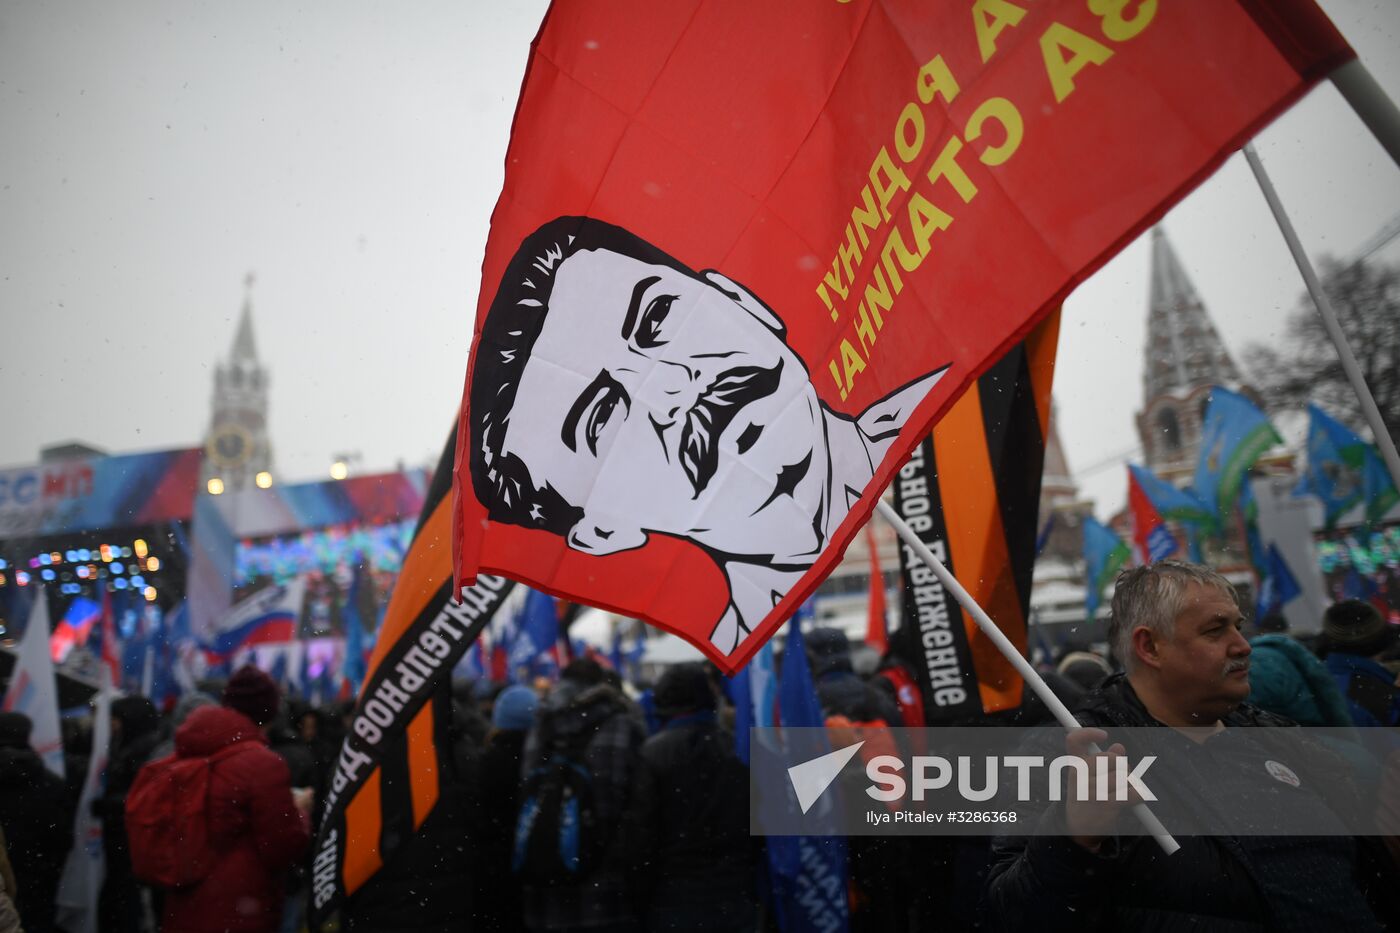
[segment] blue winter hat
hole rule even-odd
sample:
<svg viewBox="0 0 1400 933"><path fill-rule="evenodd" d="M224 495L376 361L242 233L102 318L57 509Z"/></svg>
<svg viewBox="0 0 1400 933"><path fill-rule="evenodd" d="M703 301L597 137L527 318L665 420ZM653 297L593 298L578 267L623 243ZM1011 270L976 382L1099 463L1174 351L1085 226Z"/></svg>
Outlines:
<svg viewBox="0 0 1400 933"><path fill-rule="evenodd" d="M507 688L498 695L493 708L492 723L493 727L499 730L527 730L533 725L535 713L538 703L538 696L531 688L519 685L515 685Z"/></svg>

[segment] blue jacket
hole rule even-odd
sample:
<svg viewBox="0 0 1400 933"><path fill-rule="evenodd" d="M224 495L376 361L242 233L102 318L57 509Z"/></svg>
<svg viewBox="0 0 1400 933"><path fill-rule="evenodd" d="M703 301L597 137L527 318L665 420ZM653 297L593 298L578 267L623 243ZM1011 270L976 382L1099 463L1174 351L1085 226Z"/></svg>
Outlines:
<svg viewBox="0 0 1400 933"><path fill-rule="evenodd" d="M1323 663L1304 646L1286 634L1267 634L1250 639L1251 649L1249 678L1251 689L1248 703L1306 726L1347 727L1353 724L1347 701Z"/></svg>
<svg viewBox="0 0 1400 933"><path fill-rule="evenodd" d="M1358 726L1394 726L1400 723L1400 690L1395 685L1396 677L1378 662L1362 656L1333 651L1326 657L1326 668L1346 698L1353 721Z"/></svg>

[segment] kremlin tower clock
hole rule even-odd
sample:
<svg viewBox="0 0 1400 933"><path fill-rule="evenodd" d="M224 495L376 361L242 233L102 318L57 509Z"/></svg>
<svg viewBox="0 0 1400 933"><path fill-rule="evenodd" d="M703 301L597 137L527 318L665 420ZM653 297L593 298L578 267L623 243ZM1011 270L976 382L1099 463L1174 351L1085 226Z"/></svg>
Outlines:
<svg viewBox="0 0 1400 933"><path fill-rule="evenodd" d="M271 450L267 430L267 372L258 360L254 339L251 312L251 291L254 279L251 272L245 280L245 295L237 330L228 359L216 365L211 420L204 444L204 465L202 480L207 491L215 494L243 489L253 485L266 488L271 485Z"/></svg>

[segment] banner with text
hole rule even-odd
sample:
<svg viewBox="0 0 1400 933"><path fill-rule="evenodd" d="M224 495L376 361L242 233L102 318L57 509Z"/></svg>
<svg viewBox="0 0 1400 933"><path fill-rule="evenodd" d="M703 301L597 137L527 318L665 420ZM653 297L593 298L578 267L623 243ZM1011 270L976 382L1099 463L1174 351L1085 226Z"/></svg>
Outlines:
<svg viewBox="0 0 1400 933"><path fill-rule="evenodd" d="M728 673L742 665L829 573L906 457L961 395L1088 276L1212 172L1239 145L1353 52L1307 0L1221 0L1212 3L857 0L847 3L621 0L552 5L534 45L513 126L503 191L492 218L458 434L453 531L457 579L501 572L537 588L649 621L694 643Z"/></svg>

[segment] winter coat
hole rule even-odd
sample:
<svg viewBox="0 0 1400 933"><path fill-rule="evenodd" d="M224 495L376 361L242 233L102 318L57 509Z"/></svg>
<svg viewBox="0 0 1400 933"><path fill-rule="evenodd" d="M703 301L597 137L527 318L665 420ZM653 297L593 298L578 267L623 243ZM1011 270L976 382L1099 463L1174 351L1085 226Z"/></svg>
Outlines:
<svg viewBox="0 0 1400 933"><path fill-rule="evenodd" d="M643 744L634 802L640 834L639 857L643 859L643 897L649 930L753 930L755 922L755 841L750 837L748 771L735 754L733 735L717 727L713 711L674 719Z"/></svg>
<svg viewBox="0 0 1400 933"><path fill-rule="evenodd" d="M150 760L158 740L159 717L151 701L142 696L128 696L116 699L112 705L112 717L122 724L120 741L114 745L105 773L103 793L93 803L93 814L101 819L105 860L103 881L99 901L99 913L103 933L136 933L141 927L142 911L139 887L132 873L125 819L125 801L138 772Z"/></svg>
<svg viewBox="0 0 1400 933"><path fill-rule="evenodd" d="M511 869L516 817L519 805L522 758L526 735L524 730L500 730L491 735L482 754L474 797L479 803L480 843L475 852L474 876L477 906L473 928L484 933L503 933L519 929L523 914L520 881Z"/></svg>
<svg viewBox="0 0 1400 933"><path fill-rule="evenodd" d="M54 924L55 901L59 880L73 837L73 804L63 779L46 768L37 753L26 746L0 748L0 826L4 832L8 854L16 877L15 904L29 933L46 933L58 929Z"/></svg>
<svg viewBox="0 0 1400 933"><path fill-rule="evenodd" d="M999 837L993 842L993 863L984 888L984 909L990 930L1267 930L1380 930L1358 880L1355 842L1347 837L1316 838L1217 836L1181 836L1179 852L1166 857L1151 836L1110 837L1097 854L1080 847L1068 836L1063 807L1041 800L1023 806L1018 822L1039 820L1046 835ZM1161 726L1147 711L1123 674L1111 676L1074 712L1082 724L1108 729ZM1267 729L1292 725L1289 721L1245 704L1222 719L1226 729L1205 743L1228 740L1233 729ZM1203 810L1265 788L1252 778L1220 787L1220 800L1199 802ZM1324 761L1287 759L1305 774L1303 786L1339 778L1334 772L1321 777ZM1061 736L1046 736L1059 746L1034 750L1052 756L1064 748ZM1196 746L1183 737L1179 754L1188 756ZM1166 783L1156 793L1170 792Z"/></svg>
<svg viewBox="0 0 1400 933"><path fill-rule="evenodd" d="M535 727L530 731L523 756L522 776L526 776L543 762L552 737L564 741L591 731L582 759L592 778L594 808L599 826L609 833L604 853L597 868L577 883L544 888L524 887L525 925L534 931L629 923L636 915L630 876L636 856L636 828L629 818L629 806L640 747L645 738L643 728L620 693L605 683L587 687L565 679L556 685L540 707Z"/></svg>
<svg viewBox="0 0 1400 933"><path fill-rule="evenodd" d="M1357 727L1400 726L1400 689L1395 687L1395 675L1379 663L1369 658L1332 650L1326 657L1325 664L1334 681L1346 698L1352 719Z"/></svg>
<svg viewBox="0 0 1400 933"><path fill-rule="evenodd" d="M166 892L162 933L272 933L280 928L284 897L283 882L285 871L303 855L309 843L309 825L293 804L288 767L267 745L261 731L244 715L219 705L198 708L175 733L176 753L181 758L207 757L235 743L243 748L215 762L211 771L208 813L211 842L218 855L211 871L198 885Z"/></svg>
<svg viewBox="0 0 1400 933"><path fill-rule="evenodd" d="M1327 670L1314 654L1290 636L1279 634L1269 634L1251 638L1249 703L1305 726L1347 727L1353 725L1346 702Z"/></svg>

